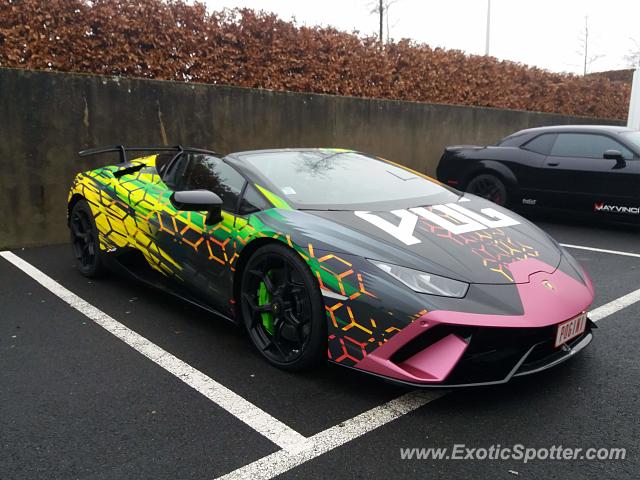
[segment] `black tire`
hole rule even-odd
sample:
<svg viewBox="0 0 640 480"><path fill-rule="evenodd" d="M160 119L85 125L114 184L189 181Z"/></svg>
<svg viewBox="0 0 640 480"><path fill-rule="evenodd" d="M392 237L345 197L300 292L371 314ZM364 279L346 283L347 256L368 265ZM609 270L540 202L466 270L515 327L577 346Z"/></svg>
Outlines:
<svg viewBox="0 0 640 480"><path fill-rule="evenodd" d="M106 270L99 246L98 237L98 233L93 216L93 214L86 200L80 200L72 207L69 217L69 224L72 247L77 267L81 274L89 278L94 278L99 277L105 274Z"/></svg>
<svg viewBox="0 0 640 480"><path fill-rule="evenodd" d="M466 191L491 201L501 206L507 206L509 201L508 191L502 179L492 174L480 174L472 179L467 186Z"/></svg>
<svg viewBox="0 0 640 480"><path fill-rule="evenodd" d="M319 288L309 268L296 252L286 246L274 243L262 247L255 251L249 259L242 273L240 293L240 301L243 322L253 344L266 360L278 367L286 370L297 371L319 366L326 359L327 343L327 330L324 306Z"/></svg>

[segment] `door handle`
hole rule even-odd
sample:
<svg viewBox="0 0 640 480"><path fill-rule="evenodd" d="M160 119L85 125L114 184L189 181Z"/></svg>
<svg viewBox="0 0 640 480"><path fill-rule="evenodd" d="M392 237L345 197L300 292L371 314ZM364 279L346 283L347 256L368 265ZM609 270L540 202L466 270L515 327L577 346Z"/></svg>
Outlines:
<svg viewBox="0 0 640 480"><path fill-rule="evenodd" d="M559 162L549 162L548 161L547 166L555 167L559 165Z"/></svg>

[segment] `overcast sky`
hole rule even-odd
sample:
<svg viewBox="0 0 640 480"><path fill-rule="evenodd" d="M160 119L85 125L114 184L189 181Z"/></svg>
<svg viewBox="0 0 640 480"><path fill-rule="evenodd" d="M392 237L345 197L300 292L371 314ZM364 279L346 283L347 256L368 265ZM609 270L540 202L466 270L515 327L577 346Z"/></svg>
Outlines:
<svg viewBox="0 0 640 480"><path fill-rule="evenodd" d="M581 33L584 29L585 15L589 16L589 57L600 56L589 66L589 71L598 71L628 68L628 62L624 58L632 49L640 49L640 0L491 0L491 55L555 71L583 73L583 59L579 53ZM398 0L390 8L391 38L406 38L449 49L459 49L472 54L484 54L485 42L487 0ZM274 12L287 21L294 16L299 24L314 25L331 25L346 31L358 30L363 34L377 34L378 16L370 13L376 0L205 0L211 10L226 7L245 7Z"/></svg>

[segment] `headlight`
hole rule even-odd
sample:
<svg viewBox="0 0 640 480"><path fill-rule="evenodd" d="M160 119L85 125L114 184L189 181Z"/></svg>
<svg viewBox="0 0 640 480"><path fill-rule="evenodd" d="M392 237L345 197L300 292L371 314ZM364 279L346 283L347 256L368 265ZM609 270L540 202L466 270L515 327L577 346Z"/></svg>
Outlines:
<svg viewBox="0 0 640 480"><path fill-rule="evenodd" d="M400 266L372 260L368 260L372 263L416 292L434 295L461 298L465 296L469 287L468 283Z"/></svg>

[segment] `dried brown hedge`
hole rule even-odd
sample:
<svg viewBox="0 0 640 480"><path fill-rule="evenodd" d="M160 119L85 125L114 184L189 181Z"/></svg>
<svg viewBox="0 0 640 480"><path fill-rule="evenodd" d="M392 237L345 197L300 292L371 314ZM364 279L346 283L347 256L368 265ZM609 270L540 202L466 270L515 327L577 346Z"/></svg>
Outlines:
<svg viewBox="0 0 640 480"><path fill-rule="evenodd" d="M595 76L580 77L554 73L492 58L466 55L459 51L448 51L404 40L379 48L375 38L362 37L328 28L299 27L274 15L243 9L209 13L203 4L188 5L179 0L0 0L0 66L80 72L223 84L272 89L518 109L619 119L626 117L630 92L630 85Z"/></svg>

